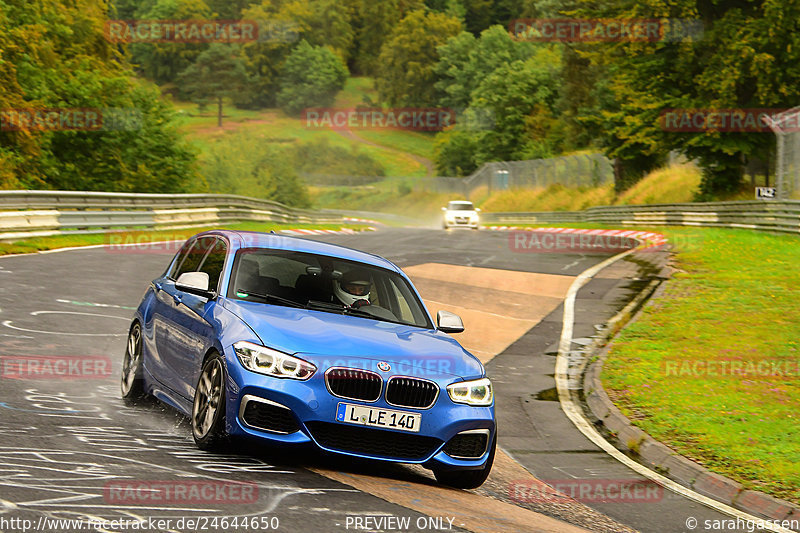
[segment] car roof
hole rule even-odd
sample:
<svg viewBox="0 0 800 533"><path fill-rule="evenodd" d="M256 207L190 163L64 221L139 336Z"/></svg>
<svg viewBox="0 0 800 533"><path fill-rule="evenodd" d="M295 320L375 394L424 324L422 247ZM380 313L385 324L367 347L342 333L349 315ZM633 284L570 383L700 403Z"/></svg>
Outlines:
<svg viewBox="0 0 800 533"><path fill-rule="evenodd" d="M231 244L231 252L243 248L253 248L276 249L316 254L354 261L385 268L396 272L400 271L398 267L388 260L377 255L338 245L290 236L281 235L274 233L267 233L251 231L217 230L210 230L196 235L196 237L207 235L221 235L227 238Z"/></svg>
<svg viewBox="0 0 800 533"><path fill-rule="evenodd" d="M474 202L468 201L457 200L455 201L449 201L450 204L470 204L470 205Z"/></svg>

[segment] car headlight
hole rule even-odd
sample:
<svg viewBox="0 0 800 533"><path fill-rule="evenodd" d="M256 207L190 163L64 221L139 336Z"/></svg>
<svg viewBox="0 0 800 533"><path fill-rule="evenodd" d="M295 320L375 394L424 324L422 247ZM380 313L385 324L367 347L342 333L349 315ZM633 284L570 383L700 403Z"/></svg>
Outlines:
<svg viewBox="0 0 800 533"><path fill-rule="evenodd" d="M491 381L487 378L480 378L482 379L454 383L447 386L447 390L450 397L453 402L476 406L488 406L492 404L493 398L493 393Z"/></svg>
<svg viewBox="0 0 800 533"><path fill-rule="evenodd" d="M245 341L240 341L233 345L235 351L239 360L244 367L254 372L274 377L301 380L308 380L316 371L316 366L306 361L272 349Z"/></svg>

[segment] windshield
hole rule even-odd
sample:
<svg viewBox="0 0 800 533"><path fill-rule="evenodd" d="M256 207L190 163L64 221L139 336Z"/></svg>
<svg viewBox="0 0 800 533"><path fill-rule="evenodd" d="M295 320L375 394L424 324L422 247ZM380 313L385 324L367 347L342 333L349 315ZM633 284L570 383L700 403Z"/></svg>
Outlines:
<svg viewBox="0 0 800 533"><path fill-rule="evenodd" d="M448 210L455 211L465 211L474 210L474 205L470 202L449 202L448 206Z"/></svg>
<svg viewBox="0 0 800 533"><path fill-rule="evenodd" d="M371 265L308 253L280 250L244 249L237 253L227 294L229 298L259 302L268 305L278 305L309 308L316 311L351 314L355 316L427 328L432 328L428 315L407 281L397 273Z"/></svg>

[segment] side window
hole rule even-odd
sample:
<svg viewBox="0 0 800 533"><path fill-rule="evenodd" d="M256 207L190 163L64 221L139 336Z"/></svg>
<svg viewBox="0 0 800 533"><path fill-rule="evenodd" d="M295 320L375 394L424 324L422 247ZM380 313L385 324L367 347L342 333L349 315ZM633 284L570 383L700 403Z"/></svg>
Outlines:
<svg viewBox="0 0 800 533"><path fill-rule="evenodd" d="M177 254L172 264L168 273L167 272L167 277L174 280L177 276L176 274L185 258L188 252L194 244L195 240L187 240Z"/></svg>
<svg viewBox="0 0 800 533"><path fill-rule="evenodd" d="M224 265L227 250L225 242L221 239L217 239L199 269L202 272L209 274L209 288L213 290L217 290L220 276Z"/></svg>
<svg viewBox="0 0 800 533"><path fill-rule="evenodd" d="M193 246L188 251L182 263L176 272L174 276L176 280L184 273L197 271L203 259L209 250L214 245L215 237L204 237L197 240Z"/></svg>

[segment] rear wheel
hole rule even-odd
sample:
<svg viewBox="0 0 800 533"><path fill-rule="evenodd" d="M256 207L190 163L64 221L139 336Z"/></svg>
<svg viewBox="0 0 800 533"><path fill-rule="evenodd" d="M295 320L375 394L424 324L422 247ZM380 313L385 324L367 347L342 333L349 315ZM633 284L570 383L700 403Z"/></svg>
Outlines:
<svg viewBox="0 0 800 533"><path fill-rule="evenodd" d="M462 489L474 489L480 487L486 480L490 473L494 460L497 442L497 434L495 431L495 437L493 441L491 449L486 462L483 468L476 470L434 470L434 475L439 483L452 487Z"/></svg>
<svg viewBox="0 0 800 533"><path fill-rule="evenodd" d="M225 429L225 383L224 366L220 355L216 354L208 359L204 365L195 392L191 419L193 436L198 447L204 450L217 450L229 439Z"/></svg>
<svg viewBox="0 0 800 533"><path fill-rule="evenodd" d="M132 404L143 398L145 395L142 373L142 333L140 324L137 321L131 328L128 339L126 351L123 361L123 365L121 379L121 392L123 400L128 404Z"/></svg>

